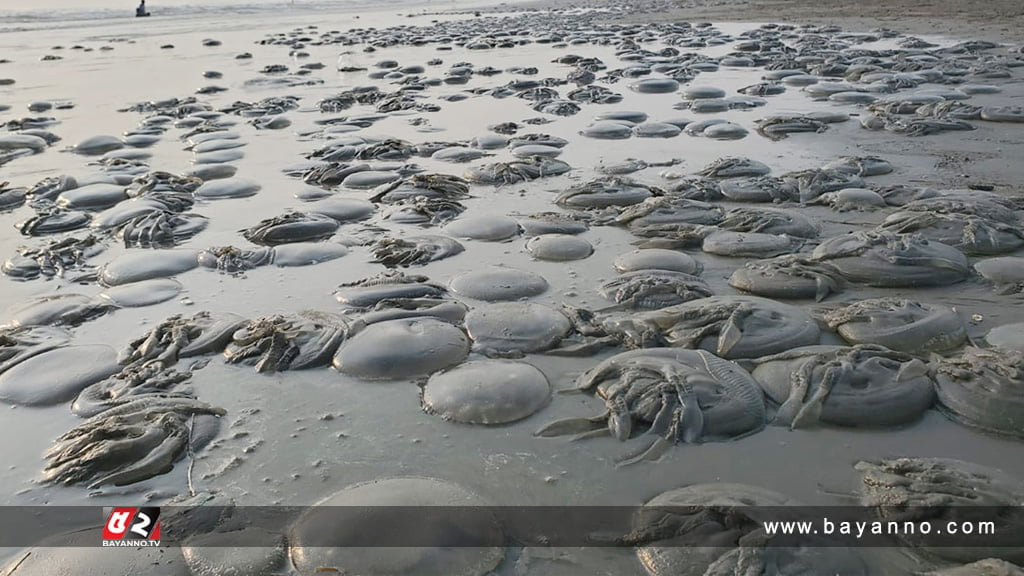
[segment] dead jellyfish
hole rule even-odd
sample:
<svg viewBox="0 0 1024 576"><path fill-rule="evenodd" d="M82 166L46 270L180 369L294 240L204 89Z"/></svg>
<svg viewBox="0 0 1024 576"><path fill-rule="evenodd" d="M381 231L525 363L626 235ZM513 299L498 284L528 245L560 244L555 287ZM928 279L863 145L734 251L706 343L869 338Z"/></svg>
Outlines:
<svg viewBox="0 0 1024 576"><path fill-rule="evenodd" d="M882 521L914 522L917 530L894 534L916 553L923 553L950 561L971 562L988 558L998 558L1017 563L1024 561L1024 551L1019 536L1024 525L1024 513L1019 505L1024 494L1024 483L998 469L958 460L942 458L897 458L877 462L861 461L854 466L861 476L862 504L875 508ZM974 521L991 522L992 531L949 533L946 526L954 523L959 526Z"/></svg>
<svg viewBox="0 0 1024 576"><path fill-rule="evenodd" d="M1000 326L994 328L987 333L984 340L993 347L1019 351L1024 353L1024 323L1014 323Z"/></svg>
<svg viewBox="0 0 1024 576"><path fill-rule="evenodd" d="M474 350L489 356L501 356L512 357L521 356L525 353L542 352L553 348L572 331L572 323L563 313L544 305L526 302L505 302L478 307L469 312L465 318L465 325L473 344Z"/></svg>
<svg viewBox="0 0 1024 576"><path fill-rule="evenodd" d="M199 252L195 250L181 249L168 250L127 252L116 258L104 266L99 271L99 283L105 286L115 286L157 278L165 278L194 269L199 265L198 258Z"/></svg>
<svg viewBox="0 0 1024 576"><path fill-rule="evenodd" d="M239 198L247 197L255 195L261 188L258 183L240 178L228 177L206 182L205 182L195 191L195 195L200 198L210 199Z"/></svg>
<svg viewBox="0 0 1024 576"><path fill-rule="evenodd" d="M1005 294L1016 293L1024 289L1024 258L1011 256L984 259L974 265L975 270L983 277L992 282L998 292Z"/></svg>
<svg viewBox="0 0 1024 576"><path fill-rule="evenodd" d="M72 152L83 155L95 156L104 154L110 151L119 149L125 146L125 142L115 136L101 135L86 138L71 148Z"/></svg>
<svg viewBox="0 0 1024 576"><path fill-rule="evenodd" d="M438 415L446 420L463 423L493 425L513 422L526 418L541 408L550 399L551 387L545 375L535 367L526 363L507 360L480 360L466 363L431 376L422 391L422 404L426 412Z"/></svg>
<svg viewBox="0 0 1024 576"><path fill-rule="evenodd" d="M914 354L945 351L959 347L967 338L966 325L954 309L947 307L921 303L901 298L878 298L858 301L825 313L824 318L830 328L837 331L850 344L876 344L895 350Z"/></svg>
<svg viewBox="0 0 1024 576"><path fill-rule="evenodd" d="M111 288L100 294L99 298L105 300L118 307L126 308L150 306L172 299L182 291L183 287L179 282L171 279L153 279Z"/></svg>
<svg viewBox="0 0 1024 576"><path fill-rule="evenodd" d="M519 224L511 218L501 215L482 215L457 218L446 225L442 230L446 233L457 238L485 241L500 241L507 240L519 234L520 230Z"/></svg>
<svg viewBox="0 0 1024 576"><path fill-rule="evenodd" d="M559 234L546 234L531 238L526 245L527 251L536 259L557 262L579 260L589 257L594 251L593 245L586 240L573 235Z"/></svg>
<svg viewBox="0 0 1024 576"><path fill-rule="evenodd" d="M662 493L645 504L636 513L633 531L622 538L621 543L634 546L641 563L651 576L663 576L687 574L841 574L851 576L867 576L870 572L863 559L855 549L839 547L837 543L816 535L802 536L784 548L775 546L764 535L763 510L779 510L800 504L785 495L754 486L725 483L692 485Z"/></svg>
<svg viewBox="0 0 1024 576"><path fill-rule="evenodd" d="M331 218L341 223L363 220L370 217L376 210L376 205L366 200L350 198L328 198L311 203L306 206L306 211L311 214L320 214Z"/></svg>
<svg viewBox="0 0 1024 576"><path fill-rule="evenodd" d="M922 361L907 354L872 345L858 345L853 347L831 346L806 346L760 358L752 374L765 391L766 395L779 405L774 423L794 428L814 426L820 422L849 427L871 427L900 426L917 420L935 401L934 383L928 373L928 368Z"/></svg>
<svg viewBox="0 0 1024 576"><path fill-rule="evenodd" d="M596 139L628 139L632 134L633 124L625 121L609 120L605 120L593 123L580 132L583 136Z"/></svg>
<svg viewBox="0 0 1024 576"><path fill-rule="evenodd" d="M736 140L744 138L749 132L747 129L740 125L731 122L715 123L707 127L702 133L704 136L718 140Z"/></svg>
<svg viewBox="0 0 1024 576"><path fill-rule="evenodd" d="M677 136L682 132L681 128L673 124L662 122L647 122L636 125L632 129L635 136L642 138L671 138Z"/></svg>
<svg viewBox="0 0 1024 576"><path fill-rule="evenodd" d="M72 400L82 389L119 371L116 352L112 348L102 345L85 345L60 348L43 353L23 361L0 375L0 401L15 405L38 406L48 406Z"/></svg>
<svg viewBox="0 0 1024 576"><path fill-rule="evenodd" d="M944 358L933 364L938 393L940 410L952 419L969 426L1004 436L1024 438L1024 432L1020 425L1024 412L1024 353L1006 349L987 350L969 347L958 357Z"/></svg>
<svg viewBox="0 0 1024 576"><path fill-rule="evenodd" d="M538 295L548 290L548 283L541 275L512 268L494 267L463 273L456 276L450 281L449 287L453 293L466 297L486 301L499 301L516 300Z"/></svg>
<svg viewBox="0 0 1024 576"><path fill-rule="evenodd" d="M146 574L150 576L188 576L192 574L178 549L154 547L144 548L125 547L111 548L98 555L93 547L103 539L103 530L97 527L53 535L39 542L35 547L16 554L10 561L0 568L0 574L16 576L51 576L61 574Z"/></svg>
<svg viewBox="0 0 1024 576"><path fill-rule="evenodd" d="M690 274L665 270L648 269L625 273L601 285L598 293L624 308L644 310L653 310L712 296L712 291L705 281Z"/></svg>
<svg viewBox="0 0 1024 576"><path fill-rule="evenodd" d="M683 89L682 94L684 98L689 100L712 99L723 98L726 96L726 92L720 88L705 86L689 86Z"/></svg>
<svg viewBox="0 0 1024 576"><path fill-rule="evenodd" d="M505 555L503 531L489 504L479 496L454 483L430 478L407 477L381 479L348 487L332 495L307 511L291 528L288 535L294 567L300 576L318 576L329 573L417 576L444 574L448 576L482 576L495 568ZM416 522L410 522L409 510L417 510Z"/></svg>
<svg viewBox="0 0 1024 576"><path fill-rule="evenodd" d="M57 207L72 210L104 210L128 199L125 188L116 184L102 183L84 185L61 193L56 200Z"/></svg>
<svg viewBox="0 0 1024 576"><path fill-rule="evenodd" d="M633 83L629 86L633 91L644 94L660 94L674 92L679 88L679 82L671 78L646 78Z"/></svg>
<svg viewBox="0 0 1024 576"><path fill-rule="evenodd" d="M804 243L804 239L785 235L750 232L716 231L704 238L702 246L702 250L706 253L729 257L743 257L766 258L788 254L798 251Z"/></svg>
<svg viewBox="0 0 1024 576"><path fill-rule="evenodd" d="M424 376L436 371L460 363L469 353L469 340L462 330L446 322L432 318L406 318L371 324L343 344L334 356L333 365L340 373L368 380L394 380Z"/></svg>
<svg viewBox="0 0 1024 576"><path fill-rule="evenodd" d="M666 270L696 275L701 272L702 266L688 254L673 250L652 248L650 249L641 249L620 255L613 262L614 268L621 273L652 269Z"/></svg>

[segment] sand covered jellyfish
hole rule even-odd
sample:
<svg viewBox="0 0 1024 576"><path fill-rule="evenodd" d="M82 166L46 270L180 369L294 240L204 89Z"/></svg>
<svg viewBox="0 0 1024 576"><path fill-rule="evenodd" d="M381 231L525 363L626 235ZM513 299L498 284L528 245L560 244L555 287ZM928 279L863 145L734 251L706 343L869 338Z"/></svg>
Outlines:
<svg viewBox="0 0 1024 576"><path fill-rule="evenodd" d="M782 178L796 188L800 202L810 202L827 193L849 188L865 188L866 184L861 177L839 169L811 169L786 173Z"/></svg>
<svg viewBox="0 0 1024 576"><path fill-rule="evenodd" d="M424 376L459 363L468 355L470 347L469 339L462 330L443 320L428 317L424 318L405 318L379 322L367 326L342 344L333 358L333 365L340 373L367 380L397 380Z"/></svg>
<svg viewBox="0 0 1024 576"><path fill-rule="evenodd" d="M954 421L995 434L1018 438L1024 437L1024 430L1020 425L1024 412L1024 353L1015 350L1001 349L990 350L968 347L959 356L937 359L932 365L937 388L940 410Z"/></svg>
<svg viewBox="0 0 1024 576"><path fill-rule="evenodd" d="M335 298L347 309L370 309L382 302L399 299L441 299L447 295L447 291L443 286L430 282L428 276L407 274L397 270L390 270L349 283L341 284L334 294Z"/></svg>
<svg viewBox="0 0 1024 576"><path fill-rule="evenodd" d="M797 347L817 344L821 331L811 315L801 308L758 297L746 296L711 296L656 310L625 316L611 315L600 322L607 333L618 337L629 347L665 346L708 350L724 358L756 358L785 351Z"/></svg>
<svg viewBox="0 0 1024 576"><path fill-rule="evenodd" d="M660 94L673 92L679 89L679 82L670 78L646 78L637 81L629 85L630 90L643 94Z"/></svg>
<svg viewBox="0 0 1024 576"><path fill-rule="evenodd" d="M741 206L729 210L717 225L720 229L737 232L758 233L777 235L786 235L799 238L816 238L819 233L819 228L813 221L806 217L792 211L772 208L752 207L745 207Z"/></svg>
<svg viewBox="0 0 1024 576"><path fill-rule="evenodd" d="M59 574L146 574L152 576L193 576L179 549L172 547L131 548L127 547L112 548L101 554L96 554L95 543L103 540L103 529L98 527L52 535L39 542L36 546L13 555L10 561L0 568L0 574L7 576L51 576Z"/></svg>
<svg viewBox="0 0 1024 576"><path fill-rule="evenodd" d="M891 173L895 167L888 161L879 157L873 156L843 156L836 160L823 165L823 169L830 169L837 170L862 177L867 177Z"/></svg>
<svg viewBox="0 0 1024 576"><path fill-rule="evenodd" d="M118 372L117 355L113 349L104 345L75 345L49 350L22 360L0 374L0 401L10 404L29 406L48 406L72 400L81 390Z"/></svg>
<svg viewBox="0 0 1024 576"><path fill-rule="evenodd" d="M977 215L967 214L947 214L924 211L900 211L889 215L876 229L898 233L917 233L929 240L943 243L959 249L968 255L988 255L1012 252L1024 245L1024 232L1021 231L1019 223L1007 223Z"/></svg>
<svg viewBox="0 0 1024 576"><path fill-rule="evenodd" d="M711 232L704 237L701 245L704 252L721 256L733 257L763 258L789 254L797 251L803 246L805 239L783 234L777 234L753 232L739 232L724 230Z"/></svg>
<svg viewBox="0 0 1024 576"><path fill-rule="evenodd" d="M71 293L59 293L54 295L37 297L16 306L8 312L6 326L11 327L34 326L75 326L102 316L112 311L115 307L109 301L94 297Z"/></svg>
<svg viewBox="0 0 1024 576"><path fill-rule="evenodd" d="M724 210L716 205L701 201L689 199L673 195L650 198L640 203L623 208L607 223L627 226L634 235L644 237L657 237L664 236L697 245L707 233L714 230L711 226L721 221L724 215Z"/></svg>
<svg viewBox="0 0 1024 576"><path fill-rule="evenodd" d="M970 267L963 253L948 245L928 240L919 235L900 234L870 231L853 233L831 238L821 243L812 253L812 260L821 263L827 263L849 282L881 287L909 287L950 285L964 280L969 273Z"/></svg>
<svg viewBox="0 0 1024 576"><path fill-rule="evenodd" d="M739 365L703 350L659 349L626 351L607 359L579 377L576 387L582 391L595 391L605 404L605 412L592 418L570 418L549 423L536 432L537 436L557 436L567 434L591 435L608 433L622 441L628 440L641 425L650 424L646 434L654 437L648 445L619 459L620 463L626 465L659 458L669 446L681 442L694 444L709 441L723 441L756 433L765 426L764 396L756 381Z"/></svg>
<svg viewBox="0 0 1024 576"><path fill-rule="evenodd" d="M0 327L0 374L4 373L21 362L43 353L66 345L72 335L65 329L46 326L27 326L25 327Z"/></svg>
<svg viewBox="0 0 1024 576"><path fill-rule="evenodd" d="M802 536L795 542L791 537L773 544L773 535L766 534L764 522L777 519L787 507L800 506L799 502L785 495L755 486L726 483L692 485L664 492L645 503L635 514L632 531L616 540L622 544L633 545L641 563L651 576L673 576L681 574L840 574L852 576L867 576L873 573L857 549L842 547L823 536L812 535Z"/></svg>
<svg viewBox="0 0 1024 576"><path fill-rule="evenodd" d="M84 484L92 488L107 485L121 486L139 482L169 472L186 451L200 449L214 436L219 425L218 419L225 411L190 398L170 397L166 398L142 398L108 409L88 419L60 437L45 455L47 462L41 481L56 484Z"/></svg>
<svg viewBox="0 0 1024 576"><path fill-rule="evenodd" d="M337 198L331 197L307 203L304 208L307 213L320 214L331 218L343 224L367 219L378 209L373 203L366 200L351 198Z"/></svg>
<svg viewBox="0 0 1024 576"><path fill-rule="evenodd" d="M575 261L587 258L594 252L594 246L587 240L574 235L564 234L544 234L532 237L526 244L526 249L532 257L538 260L557 262Z"/></svg>
<svg viewBox="0 0 1024 576"><path fill-rule="evenodd" d="M131 341L119 355L119 364L126 365L144 364L155 361L166 367L174 365L178 359L208 354L220 353L232 339L233 334L247 323L247 319L232 313L220 313L216 314L206 311L201 311L190 317L179 315L171 316L148 331L142 336Z"/></svg>
<svg viewBox="0 0 1024 576"><path fill-rule="evenodd" d="M694 275L699 275L703 268L701 264L686 253L674 250L654 248L640 249L619 255L613 261L612 265L618 272L623 273L645 270L656 269L679 272Z"/></svg>
<svg viewBox="0 0 1024 576"><path fill-rule="evenodd" d="M681 133L682 129L676 125L664 122L645 122L632 127L633 134L639 138L673 138Z"/></svg>
<svg viewBox="0 0 1024 576"><path fill-rule="evenodd" d="M974 268L980 275L994 284L996 291L1002 294L1011 294L1021 292L1024 288L1024 258L1010 256L985 259L975 263Z"/></svg>
<svg viewBox="0 0 1024 576"><path fill-rule="evenodd" d="M852 347L832 346L812 346L797 348L757 359L752 373L770 399L780 406L773 423L794 429L824 423L849 427L875 427L898 426L917 420L935 401L934 384L924 363L910 355L874 345L857 345Z"/></svg>
<svg viewBox="0 0 1024 576"><path fill-rule="evenodd" d="M292 525L287 536L294 568L302 576L313 576L326 572L361 574L422 576L441 574L452 576L482 576L497 566L505 554L505 538L500 524L488 502L478 495L459 485L438 479L414 477L380 479L350 486L330 496L311 508ZM409 523L408 510L418 510L418 521ZM351 514L344 514L345 509L354 510Z"/></svg>
<svg viewBox="0 0 1024 576"><path fill-rule="evenodd" d="M544 305L530 302L502 302L478 307L470 311L465 317L466 330L473 342L473 350L488 356L499 357L520 357L528 353L543 352L557 347L562 340L571 334L573 327L572 321L562 312Z"/></svg>
<svg viewBox="0 0 1024 576"><path fill-rule="evenodd" d="M986 106L981 109L980 115L980 119L993 122L1003 122L1024 123L1024 107L1018 106Z"/></svg>
<svg viewBox="0 0 1024 576"><path fill-rule="evenodd" d="M189 213L179 214L163 211L154 211L129 219L118 228L117 237L124 242L126 247L167 247L176 245L204 230L208 224L208 219L198 214Z"/></svg>
<svg viewBox="0 0 1024 576"><path fill-rule="evenodd" d="M562 160L537 156L519 159L509 162L499 162L470 168L464 174L464 179L477 184L492 184L497 185L517 183L532 180L543 177L556 176L569 172L572 168Z"/></svg>
<svg viewBox="0 0 1024 576"><path fill-rule="evenodd" d="M509 360L494 360L489 359L468 362L432 375L422 387L421 402L425 412L436 415L448 421L470 424L495 425L510 423L529 417L547 403L551 394L551 387L545 375L538 369L530 364Z"/></svg>
<svg viewBox="0 0 1024 576"><path fill-rule="evenodd" d="M929 524L929 529L921 528L913 533L900 531L895 536L914 551L954 562L972 562L989 558L1001 559L1019 564L1024 562L1024 549L1018 536L1024 528L1024 512L1018 505L1024 495L1024 483L998 469L954 459L909 457L882 460L877 462L861 461L854 466L860 475L862 505L875 508L880 520ZM963 531L953 534L946 530L951 521L961 526L970 522L994 522L994 532L968 534Z"/></svg>
<svg viewBox="0 0 1024 576"><path fill-rule="evenodd" d="M419 197L432 198L439 198L447 200L462 200L470 197L469 192L469 185L465 179L446 174L417 174L380 187L374 190L373 196L369 198L370 202L389 204L402 200Z"/></svg>
<svg viewBox="0 0 1024 576"><path fill-rule="evenodd" d="M212 200L213 199L243 198L252 196L259 192L262 187L257 182L235 177L229 177L205 182L198 188L194 192L197 198Z"/></svg>
<svg viewBox="0 0 1024 576"><path fill-rule="evenodd" d="M994 193L970 190L966 191L959 190L935 191L925 190L912 197L910 202L903 203L900 211L928 212L932 213L958 215L969 215L1013 225L1020 224L1020 217L1017 212L1018 205L1015 200Z"/></svg>
<svg viewBox="0 0 1024 576"><path fill-rule="evenodd" d="M336 351L348 334L348 324L345 318L338 315L315 311L304 311L294 315L275 315L252 320L234 332L224 351L225 361L230 364L242 363L254 365L256 372L277 372L309 368L328 364Z"/></svg>
<svg viewBox="0 0 1024 576"><path fill-rule="evenodd" d="M366 311L350 310L355 316L349 327L349 337L376 323L400 319L429 318L441 320L457 326L462 323L468 312L468 307L464 304L453 300L429 297L423 298L393 298L380 301Z"/></svg>
<svg viewBox="0 0 1024 576"><path fill-rule="evenodd" d="M728 178L755 177L766 176L772 171L767 165L758 161L739 157L725 157L714 161L698 173L698 175L714 178Z"/></svg>
<svg viewBox="0 0 1024 576"><path fill-rule="evenodd" d="M556 204L565 208L580 209L598 209L610 207L620 207L638 204L649 198L662 195L663 191L654 187L638 183L622 177L608 177L591 181L586 183L572 186L555 199Z"/></svg>
<svg viewBox="0 0 1024 576"><path fill-rule="evenodd" d="M957 348L967 340L966 325L953 308L928 304L902 298L888 297L862 300L844 305L824 313L824 319L831 329L835 330L850 344L875 344L897 351L913 354L927 354L931 352L943 352Z"/></svg>
<svg viewBox="0 0 1024 576"><path fill-rule="evenodd" d="M275 248L263 246L247 249L238 248L234 246L216 246L199 252L197 259L200 266L231 274L236 274L272 263L274 256Z"/></svg>
<svg viewBox="0 0 1024 576"><path fill-rule="evenodd" d="M465 250L464 246L454 238L440 235L421 235L398 238L394 237L386 237L379 240L373 245L374 258L371 262L382 264L390 268L426 265L431 262L460 254Z"/></svg>
<svg viewBox="0 0 1024 576"><path fill-rule="evenodd" d="M21 206L25 203L28 189L24 187L16 187L10 186L10 182L0 182L0 211L5 211L12 210Z"/></svg>
<svg viewBox="0 0 1024 576"><path fill-rule="evenodd" d="M143 197L157 199L170 197L178 201L182 201L191 206L191 202L184 195L193 193L203 184L205 179L195 176L179 175L162 171L151 171L133 179L125 190L128 195L133 198ZM182 210L188 208L183 205Z"/></svg>
<svg viewBox="0 0 1024 576"><path fill-rule="evenodd" d="M756 121L757 127L757 132L768 139L776 141L784 139L791 133L823 133L829 128L827 123L807 117L801 114L788 114L786 115L776 115L763 118Z"/></svg>
<svg viewBox="0 0 1024 576"><path fill-rule="evenodd" d="M454 294L488 302L517 300L538 295L546 291L549 285L546 279L536 273L500 266L494 266L455 275L449 282L449 287Z"/></svg>
<svg viewBox="0 0 1024 576"><path fill-rule="evenodd" d="M132 283L150 279L170 277L194 269L199 265L198 258L199 252L191 249L163 249L155 251L130 251L122 254L99 268L98 273L99 284L109 287Z"/></svg>
<svg viewBox="0 0 1024 576"><path fill-rule="evenodd" d="M774 258L748 262L742 267L733 272L729 279L729 285L742 291L769 298L788 299L814 299L820 302L830 294L840 292L843 287L843 281L839 271L827 263L818 262L802 255L785 255Z"/></svg>
<svg viewBox="0 0 1024 576"><path fill-rule="evenodd" d="M124 186L110 183L99 182L95 183L82 185L73 189L60 193L55 200L55 204L59 207L68 210L100 211L111 207L123 201L129 199Z"/></svg>
<svg viewBox="0 0 1024 576"><path fill-rule="evenodd" d="M591 124L579 133L588 138L604 140L617 140L630 138L633 134L634 123L621 120L600 120Z"/></svg>
<svg viewBox="0 0 1024 576"><path fill-rule="evenodd" d="M1015 350L1024 352L1024 321L1017 323L1005 324L992 328L985 336L985 341L990 345L996 348Z"/></svg>
<svg viewBox="0 0 1024 576"><path fill-rule="evenodd" d="M518 222L510 217L498 214L488 214L476 216L465 216L454 219L444 226L443 231L452 236L458 238L482 241L505 241L519 235L521 231Z"/></svg>
<svg viewBox="0 0 1024 576"><path fill-rule="evenodd" d="M341 185L347 177L358 172L370 170L369 164L361 163L333 162L328 162L306 167L296 171L288 170L285 172L292 176L300 177L306 184L326 189L330 189Z"/></svg>
<svg viewBox="0 0 1024 576"><path fill-rule="evenodd" d="M340 224L332 218L319 214L308 214L301 212L292 212L285 215L263 220L258 224L244 231L243 236L248 240L257 244L272 246L282 244L322 240L333 236Z"/></svg>
<svg viewBox="0 0 1024 576"><path fill-rule="evenodd" d="M159 361L124 366L120 371L81 390L71 404L71 412L83 418L88 418L110 409L141 398L194 397L191 386L182 384L191 378L191 371L180 372L172 368L168 368Z"/></svg>
<svg viewBox="0 0 1024 576"><path fill-rule="evenodd" d="M573 235L580 234L589 230L588 220L584 215L570 214L562 212L548 212L535 213L527 215L513 214L523 229L524 236L536 236L546 234L558 234Z"/></svg>
<svg viewBox="0 0 1024 576"><path fill-rule="evenodd" d="M921 574L921 576L1024 576L1024 569L1014 564L999 559L991 558L981 560L963 565L938 569Z"/></svg>
<svg viewBox="0 0 1024 576"><path fill-rule="evenodd" d="M36 209L37 215L14 224L23 236L42 236L77 230L88 226L93 217L85 212L61 209L55 206L41 206Z"/></svg>
<svg viewBox="0 0 1024 576"><path fill-rule="evenodd" d="M722 181L719 185L719 195L734 202L765 203L788 201L798 199L798 193L795 185L779 177L767 176L731 178Z"/></svg>
<svg viewBox="0 0 1024 576"><path fill-rule="evenodd" d="M100 135L87 138L81 141L72 147L71 151L77 154L83 155L94 156L102 155L113 150L124 148L125 144L123 140L114 136L104 135Z"/></svg>
<svg viewBox="0 0 1024 576"><path fill-rule="evenodd" d="M598 291L604 297L614 302L622 308L644 310L653 310L708 297L713 294L710 288L704 280L691 274L666 270L647 269L624 273L601 285Z"/></svg>
<svg viewBox="0 0 1024 576"><path fill-rule="evenodd" d="M840 212L853 211L872 211L885 208L888 204L884 196L872 190L864 188L845 188L837 191L825 193L807 203L812 204L827 205Z"/></svg>

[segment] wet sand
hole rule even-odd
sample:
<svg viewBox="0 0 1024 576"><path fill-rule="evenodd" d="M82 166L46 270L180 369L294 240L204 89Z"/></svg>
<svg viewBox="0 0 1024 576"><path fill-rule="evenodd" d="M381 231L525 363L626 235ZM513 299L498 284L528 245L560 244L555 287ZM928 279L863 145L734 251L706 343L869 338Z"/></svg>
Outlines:
<svg viewBox="0 0 1024 576"><path fill-rule="evenodd" d="M983 434L953 423L933 409L911 425L890 430L816 429L793 432L774 426L741 441L675 447L658 462L617 470L613 460L629 446L609 438L580 442L532 437L538 426L560 417L596 415L603 406L591 395L557 395L532 418L495 428L454 424L424 413L412 382L365 382L325 368L268 375L215 359L194 376L197 397L227 410L221 437L195 459L193 478L199 490L219 490L247 505L309 505L350 484L390 476L428 476L452 480L501 505L606 504L637 505L666 490L697 482L742 482L784 492L812 504L839 504L856 481L852 465L859 460L911 455L961 458L1024 476L1019 442ZM52 113L62 121L51 129L64 139L45 152L0 166L0 180L27 186L53 174L101 175L88 159L59 150L95 134L120 134L137 126L145 115L115 110L138 102L188 96L205 84L225 85L229 91L197 97L218 109L271 96L298 95L303 105L284 114L293 122L286 130L256 130L240 117L226 116L245 140L238 175L261 183L262 192L250 198L203 202L195 209L211 220L209 228L181 245L193 249L244 243L238 231L305 204L294 196L307 186L281 172L326 143L315 102L354 86L375 83L363 72L337 73L339 46L306 46L310 58L292 58L287 47L258 44L260 40L312 24L308 16L158 22L147 28L131 22L0 35L0 52L15 62L0 65L0 77L16 78L14 86L0 86L0 103L13 106L0 119L25 116L30 102L71 100L75 108ZM843 155L879 155L895 165L894 173L869 179L871 183L958 188L981 184L1007 196L1020 192L1024 146L1020 125L976 122L977 129L916 138L861 129L855 117L820 134L796 134L775 143L754 133L754 120L774 113L842 110L859 116L861 107L813 101L794 89L770 98L767 107L715 114L751 129L744 140L719 141L682 135L667 140L634 138L610 143L579 136L597 113L612 110L649 110L653 120L693 114L673 109L679 94L637 94L623 80L609 86L624 97L615 105L585 105L579 114L520 130L562 136L571 142L560 157L575 169L569 174L506 186L474 186L466 214L521 214L551 210L557 193L598 176L598 167L632 158L656 161L683 159L673 170L690 175L722 156L747 156L770 165L774 174L820 166ZM261 267L238 277L197 269L176 276L186 288L181 297L150 307L121 310L74 328L75 344L107 344L118 349L170 314L192 314L201 309L230 311L251 317L310 309L337 311L332 289L381 271L366 247L353 242L349 254L335 261L302 268ZM132 487L98 491L36 484L46 448L79 420L63 406L10 408L0 424L1 448L8 465L0 468L3 504L117 505L136 500L158 501L187 492L186 466ZM878 20L836 16L817 21L800 3L743 6L721 3L626 15L621 21L707 20L734 37L766 21L837 23L853 33L883 26L915 33L946 47L966 37L1017 39L1013 9L1006 1L1000 17L952 22L954 7L938 6L926 17L905 12L881 12ZM568 263L539 262L529 257L523 236L504 243L465 241L466 253L411 270L444 284L456 275L492 262L533 271L546 277L552 288L534 301L554 306L563 302L593 308L607 305L595 288L615 275L611 259L633 249L637 239L622 228L594 226L582 236L597 248L590 258ZM487 133L490 125L540 116L523 99L476 96L456 103L441 99L470 89L499 87L513 77L507 74L427 91L440 112L391 114L357 134L418 142L467 140ZM459 60L498 67L536 66L535 78L563 77L571 68L552 61L565 53L585 54L622 68L612 45L587 45L552 48L536 44L512 50L434 49L401 45L353 55L349 62L368 67L385 58L412 65L443 57L445 69ZM975 279L952 287L910 291L857 288L842 299L901 294L958 308L976 339L1000 324L1024 321L1020 296L997 296L986 282ZM530 574L643 574L629 550L536 552ZM428 6L397 19L394 13L330 15L316 20L319 30L428 24L435 19L473 20L472 12L443 17ZM19 282L0 277L0 310L32 297L67 292L99 294L99 285L60 280ZM825 207L805 207L800 210L823 224L822 238L879 224L887 212L835 212ZM316 60L326 67L310 75L324 84L286 87L246 85L266 65L298 66ZM592 359L528 355L558 390L613 351ZM176 130L148 150L151 169L179 173L194 168ZM703 277L717 294L737 293L725 281L743 261L688 251L704 265ZM730 94L759 80L761 69L724 68L693 83L720 87ZM31 213L24 208L0 215L0 257L28 241L12 225ZM1024 88L1017 70L998 94L974 96L972 104L1023 104ZM416 158L430 172L460 174L469 166L513 158L506 149L467 166ZM630 176L652 186L671 186L661 168L649 168ZM358 224L346 224L337 234L344 241L367 233ZM129 250L114 243L96 261L102 264ZM338 189L335 197L365 199L370 191ZM730 52L729 44L701 49L710 58ZM96 49L90 53L52 48L77 44ZM204 70L222 71L224 79L203 80ZM520 574L513 557L499 572ZM44 54L62 54L63 61L39 62ZM385 223L400 234L422 230ZM221 40L221 46L202 46L206 37ZM240 52L252 52L252 60L234 59ZM372 113L370 106L345 113Z"/></svg>

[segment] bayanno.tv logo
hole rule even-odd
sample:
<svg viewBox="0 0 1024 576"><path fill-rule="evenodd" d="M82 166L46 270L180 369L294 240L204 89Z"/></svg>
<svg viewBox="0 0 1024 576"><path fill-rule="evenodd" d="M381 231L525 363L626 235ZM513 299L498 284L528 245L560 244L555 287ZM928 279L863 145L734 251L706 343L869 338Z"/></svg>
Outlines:
<svg viewBox="0 0 1024 576"><path fill-rule="evenodd" d="M102 547L154 547L160 545L160 524L159 519L160 511L158 507L109 507L104 509L105 525L104 523Z"/></svg>

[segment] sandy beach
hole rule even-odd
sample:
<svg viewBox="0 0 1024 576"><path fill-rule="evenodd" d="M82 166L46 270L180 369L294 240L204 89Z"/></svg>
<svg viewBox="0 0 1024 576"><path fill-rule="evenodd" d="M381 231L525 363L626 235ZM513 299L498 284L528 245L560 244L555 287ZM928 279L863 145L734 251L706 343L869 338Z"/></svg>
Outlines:
<svg viewBox="0 0 1024 576"><path fill-rule="evenodd" d="M1018 414L1024 413L1021 361L1024 145L1024 11L1015 2L877 1L831 5L807 1L461 2L372 5L273 4L150 7L152 18L121 17L107 4L75 4L74 18L31 12L31 5L0 24L0 401L1 505L14 507L224 505L271 507L370 502L402 506L640 506L659 495L696 486L699 504L734 505L746 485L755 505L845 506L883 484L912 504L940 492L973 491L992 474L994 507L1024 493ZM38 533L0 531L5 576L136 573L151 565L177 576L217 573L302 574L372 570L382 574L703 574L714 558L645 553L642 544L590 548L580 540L508 542L485 553L445 542L451 526L439 521L437 550L408 557L379 548L360 557L310 543L315 521L278 526L285 537L256 560L203 554L210 540L165 553L95 555L98 519L59 528L83 531L28 551ZM975 559L851 545L848 556L811 545L806 559L823 574L937 574L991 556L1022 563L1018 548L998 547ZM881 301L860 333L855 305ZM900 472L939 480L897 486ZM730 523L710 513L697 532ZM315 538L353 538L338 526ZM882 484L860 480L874 469Z"/></svg>

